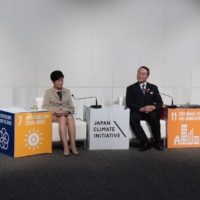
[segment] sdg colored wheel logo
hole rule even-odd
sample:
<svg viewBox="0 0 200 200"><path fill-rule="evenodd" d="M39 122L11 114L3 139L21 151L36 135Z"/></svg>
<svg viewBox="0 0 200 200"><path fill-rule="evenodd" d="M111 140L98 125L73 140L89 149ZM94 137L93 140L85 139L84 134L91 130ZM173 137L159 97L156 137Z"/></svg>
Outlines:
<svg viewBox="0 0 200 200"><path fill-rule="evenodd" d="M6 150L8 149L9 143L9 135L6 130L7 129L3 128L0 130L0 148Z"/></svg>

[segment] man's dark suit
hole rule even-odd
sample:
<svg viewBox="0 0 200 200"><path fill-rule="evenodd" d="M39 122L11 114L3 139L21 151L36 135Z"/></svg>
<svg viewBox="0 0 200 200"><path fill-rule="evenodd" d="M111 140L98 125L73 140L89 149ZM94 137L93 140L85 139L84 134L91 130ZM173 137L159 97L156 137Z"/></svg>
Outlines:
<svg viewBox="0 0 200 200"><path fill-rule="evenodd" d="M152 133L156 142L160 142L160 130L159 111L163 104L163 102L159 93L157 86L154 85L149 83L146 84L146 88L145 95L143 93L140 86L140 83L136 83L127 87L126 96L126 105L130 110L130 124L132 129L134 133L141 143L148 143L148 140L146 135L140 124L140 120L146 120L150 126L152 131ZM157 108L149 113L145 113L138 111L143 107L148 105L153 105Z"/></svg>

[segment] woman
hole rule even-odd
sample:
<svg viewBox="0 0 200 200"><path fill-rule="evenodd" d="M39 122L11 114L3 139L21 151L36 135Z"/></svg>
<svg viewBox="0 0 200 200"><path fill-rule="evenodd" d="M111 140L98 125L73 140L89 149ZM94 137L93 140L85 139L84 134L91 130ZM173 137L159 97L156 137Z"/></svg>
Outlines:
<svg viewBox="0 0 200 200"><path fill-rule="evenodd" d="M71 95L69 90L62 87L63 85L64 74L60 71L53 71L50 76L51 80L53 83L53 87L47 90L46 90L43 102L42 108L47 109L52 111L53 117L53 122L55 122L59 123L59 131L62 143L63 143L64 150L64 154L65 156L69 156L70 150L73 154L77 155L79 154L76 148L75 139L75 126L74 119L72 114L74 113L74 108L73 103L71 99ZM70 146L68 146L67 138L66 133L66 123L68 126L68 131L70 142Z"/></svg>

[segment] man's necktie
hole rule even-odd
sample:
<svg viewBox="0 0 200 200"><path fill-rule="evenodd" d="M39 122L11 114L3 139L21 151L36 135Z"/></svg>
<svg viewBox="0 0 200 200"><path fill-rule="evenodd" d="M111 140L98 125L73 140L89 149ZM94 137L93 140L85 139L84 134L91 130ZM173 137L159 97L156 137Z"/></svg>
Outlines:
<svg viewBox="0 0 200 200"><path fill-rule="evenodd" d="M142 91L145 96L145 84L143 84L142 87Z"/></svg>

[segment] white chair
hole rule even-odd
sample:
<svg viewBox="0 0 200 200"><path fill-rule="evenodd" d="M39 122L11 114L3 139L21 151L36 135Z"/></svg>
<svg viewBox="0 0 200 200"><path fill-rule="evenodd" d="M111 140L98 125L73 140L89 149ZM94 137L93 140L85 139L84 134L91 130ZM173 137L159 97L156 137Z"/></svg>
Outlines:
<svg viewBox="0 0 200 200"><path fill-rule="evenodd" d="M76 132L76 141L83 141L84 143L84 149L86 146L86 122L79 120L75 120ZM52 125L52 141L54 142L61 141L59 131L59 127L58 123L53 122ZM42 107L43 101L43 97L36 97L35 100L37 103L37 107L40 109ZM67 135L67 139L69 139L68 137L68 133Z"/></svg>
<svg viewBox="0 0 200 200"><path fill-rule="evenodd" d="M145 120L141 120L140 123L148 139L153 139L153 135L151 131L151 129L149 125ZM160 120L161 134L161 138L163 141L163 145L166 146L166 121L164 120ZM130 126L129 130L130 128L130 139L136 139L136 137L131 128ZM126 106L125 102L126 102L125 96L123 100L124 101L120 101L124 103L121 105Z"/></svg>

